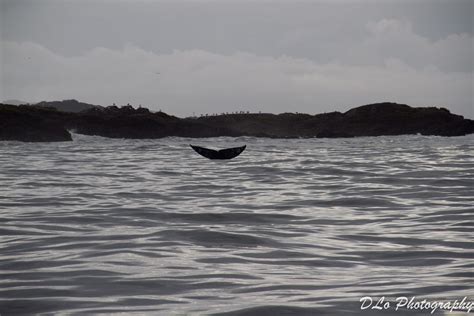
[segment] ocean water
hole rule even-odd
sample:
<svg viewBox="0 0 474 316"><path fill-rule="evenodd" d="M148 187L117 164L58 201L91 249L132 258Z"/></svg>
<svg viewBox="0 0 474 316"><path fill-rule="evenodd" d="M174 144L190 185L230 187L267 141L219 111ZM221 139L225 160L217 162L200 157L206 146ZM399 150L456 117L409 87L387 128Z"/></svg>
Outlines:
<svg viewBox="0 0 474 316"><path fill-rule="evenodd" d="M394 311L393 304L385 311L371 309L361 310L360 298L367 296L394 302L397 297L422 298L435 301L467 298L472 301L474 292L473 212L474 204L474 135L454 138L411 136L340 139L292 139L236 138L129 140L73 135L74 142L36 144L15 142L0 142L0 315L43 314L201 315L206 314L242 315L393 314L402 315L408 312L429 315L427 310ZM210 161L198 155L189 147L189 143L214 148L224 148L247 144L247 149L236 159L228 161Z"/></svg>

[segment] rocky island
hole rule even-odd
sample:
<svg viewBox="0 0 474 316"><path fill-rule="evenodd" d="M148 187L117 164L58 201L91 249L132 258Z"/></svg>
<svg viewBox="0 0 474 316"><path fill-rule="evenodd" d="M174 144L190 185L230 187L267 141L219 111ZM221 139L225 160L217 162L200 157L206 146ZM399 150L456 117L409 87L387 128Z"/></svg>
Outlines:
<svg viewBox="0 0 474 316"><path fill-rule="evenodd" d="M23 105L19 106L3 104L0 104L0 140L12 140L30 142L43 142L66 141L72 141L71 135L64 126L63 122L66 115L52 108L42 108Z"/></svg>
<svg viewBox="0 0 474 316"><path fill-rule="evenodd" d="M35 142L42 141L72 141L69 130L81 134L117 138L160 138L170 136L193 137L244 136L283 138L327 138L414 134L447 136L459 136L474 133L474 121L451 113L447 109L431 107L411 107L407 105L394 103L377 103L354 108L344 113L334 112L314 115L289 113L276 114L256 113L227 114L189 118L180 118L161 112L152 112L145 108L134 108L128 105L123 107L111 106L106 107L91 105L72 100L45 102L35 105L14 105L0 104L0 140L14 140ZM82 110L75 110L78 106Z"/></svg>

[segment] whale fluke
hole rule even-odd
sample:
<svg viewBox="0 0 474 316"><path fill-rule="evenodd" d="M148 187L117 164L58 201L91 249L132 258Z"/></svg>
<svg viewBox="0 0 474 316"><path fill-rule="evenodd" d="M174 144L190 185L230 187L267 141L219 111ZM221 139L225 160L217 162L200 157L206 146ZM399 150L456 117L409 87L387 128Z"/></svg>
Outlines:
<svg viewBox="0 0 474 316"><path fill-rule="evenodd" d="M202 147L190 145L197 153L209 159L231 159L236 157L242 153L245 149L246 145L239 147L223 149L219 150L215 150Z"/></svg>

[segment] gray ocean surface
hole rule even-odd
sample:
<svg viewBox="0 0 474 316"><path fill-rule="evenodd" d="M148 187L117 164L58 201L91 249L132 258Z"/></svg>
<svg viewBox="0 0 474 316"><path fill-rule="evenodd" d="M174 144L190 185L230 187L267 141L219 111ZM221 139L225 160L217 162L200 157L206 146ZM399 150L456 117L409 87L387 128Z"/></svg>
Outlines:
<svg viewBox="0 0 474 316"><path fill-rule="evenodd" d="M361 310L359 299L365 295L393 301L400 296L442 300L473 298L474 290L474 135L450 138L417 136L371 137L348 139L297 139L233 138L133 140L111 139L73 134L74 142L40 143L0 142L0 315L43 314L201 315L206 314L242 315L392 314L401 315L408 313L431 315L427 310L394 311L394 305L387 311ZM189 147L189 143L212 148L236 147L247 143L247 150L231 161L211 161L198 155Z"/></svg>

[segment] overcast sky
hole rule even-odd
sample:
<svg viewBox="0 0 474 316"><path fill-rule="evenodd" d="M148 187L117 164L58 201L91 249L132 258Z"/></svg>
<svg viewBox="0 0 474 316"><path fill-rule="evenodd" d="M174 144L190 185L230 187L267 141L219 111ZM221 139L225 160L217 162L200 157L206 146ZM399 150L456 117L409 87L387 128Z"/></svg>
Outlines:
<svg viewBox="0 0 474 316"><path fill-rule="evenodd" d="M474 1L448 0L390 0L276 1L269 0L239 1L170 0L166 1L138 0L59 0L0 0L0 61L0 100L17 99L32 102L47 100L77 99L84 102L105 105L114 103L139 105L181 116L242 110L269 112L304 112L313 114L338 110L343 111L363 104L390 101L412 105L445 107L458 114L473 118Z"/></svg>

